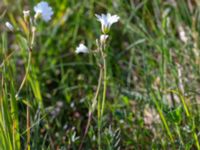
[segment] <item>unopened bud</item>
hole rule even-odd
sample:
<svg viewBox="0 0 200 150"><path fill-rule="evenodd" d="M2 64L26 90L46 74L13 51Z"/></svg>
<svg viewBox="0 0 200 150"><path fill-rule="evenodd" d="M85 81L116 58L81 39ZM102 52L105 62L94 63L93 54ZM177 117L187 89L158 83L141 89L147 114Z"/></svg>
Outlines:
<svg viewBox="0 0 200 150"><path fill-rule="evenodd" d="M34 25L32 28L32 34L31 45L31 49L33 47L35 40L36 27Z"/></svg>
<svg viewBox="0 0 200 150"><path fill-rule="evenodd" d="M38 20L41 16L43 14L39 11L37 11L34 17L36 19L34 20Z"/></svg>
<svg viewBox="0 0 200 150"><path fill-rule="evenodd" d="M36 31L36 27L34 25L32 28L32 33L35 33Z"/></svg>
<svg viewBox="0 0 200 150"><path fill-rule="evenodd" d="M25 10L23 11L24 17L25 22L28 22L30 18L30 10Z"/></svg>
<svg viewBox="0 0 200 150"><path fill-rule="evenodd" d="M107 34L103 34L100 36L100 40L101 44L105 44L106 41L109 36Z"/></svg>
<svg viewBox="0 0 200 150"><path fill-rule="evenodd" d="M14 27L13 26L10 22L6 22L5 24L7 28L11 31L14 31Z"/></svg>

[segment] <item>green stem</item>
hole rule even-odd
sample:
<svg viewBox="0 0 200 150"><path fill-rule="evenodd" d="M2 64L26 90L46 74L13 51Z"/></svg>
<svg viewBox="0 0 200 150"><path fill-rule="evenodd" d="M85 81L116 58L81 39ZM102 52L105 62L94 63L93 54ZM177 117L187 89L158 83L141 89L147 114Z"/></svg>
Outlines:
<svg viewBox="0 0 200 150"><path fill-rule="evenodd" d="M27 66L25 75L21 84L16 95L17 98L22 89L25 83L30 69L31 59L32 55L32 51L30 49L29 51L28 64Z"/></svg>
<svg viewBox="0 0 200 150"><path fill-rule="evenodd" d="M200 150L200 145L199 144L198 137L195 131L193 129L193 136L195 140L196 144L198 150Z"/></svg>
<svg viewBox="0 0 200 150"><path fill-rule="evenodd" d="M103 116L105 103L106 98L107 84L107 70L106 59L104 55L103 57L103 65L104 75L103 79L104 79L103 94L102 102L101 113L101 118Z"/></svg>
<svg viewBox="0 0 200 150"><path fill-rule="evenodd" d="M30 48L29 51L28 62L25 75L22 82L16 95L16 99L17 98L23 87L27 79L27 75L28 76L31 64L32 51ZM27 106L27 148L25 149L30 150L30 109L28 105Z"/></svg>
<svg viewBox="0 0 200 150"><path fill-rule="evenodd" d="M183 105L183 107L185 111L187 117L191 120L192 120L192 116L190 114L189 110L185 101L185 97L184 96L181 92L177 92L173 90L172 91L172 92L178 95ZM194 130L195 129L192 130L193 138L194 138L197 149L200 150L200 146L197 134L196 133ZM195 126L194 128L196 128Z"/></svg>
<svg viewBox="0 0 200 150"><path fill-rule="evenodd" d="M6 62L7 61L10 59L10 56L11 58L16 51L11 52L5 59L4 59L0 65L0 68L3 67L3 66Z"/></svg>
<svg viewBox="0 0 200 150"><path fill-rule="evenodd" d="M92 117L92 113L93 113L96 107L98 95L99 95L100 87L101 87L102 77L103 71L101 67L100 66L100 71L99 76L97 89L94 97L93 100L92 104L91 109L89 109L88 115L88 119L87 123L83 137L81 141L81 143L79 147L79 150L83 149L82 148L83 143L86 136L88 132L89 127L91 122Z"/></svg>
<svg viewBox="0 0 200 150"><path fill-rule="evenodd" d="M99 100L98 103L98 108L97 109L98 113L97 111L98 115L98 142L97 140L98 144L98 150L101 150L101 115L100 117L101 104Z"/></svg>
<svg viewBox="0 0 200 150"><path fill-rule="evenodd" d="M28 150L32 149L30 147L30 137L31 139L30 130L30 109L28 105L27 106L27 150Z"/></svg>
<svg viewBox="0 0 200 150"><path fill-rule="evenodd" d="M103 45L100 50L103 61L103 81L104 85L103 88L103 92L102 103L100 107L100 120L98 128L98 149L101 150L101 129L102 121L104 110L106 97L107 85L107 70L106 57L104 53L105 47L105 45Z"/></svg>
<svg viewBox="0 0 200 150"><path fill-rule="evenodd" d="M182 138L180 129L177 123L175 123L176 131L179 137L180 142L183 147L185 147L185 145Z"/></svg>
<svg viewBox="0 0 200 150"><path fill-rule="evenodd" d="M183 96L179 93L180 98L183 105L184 109L186 113L186 115L191 121L192 119L192 118L189 112L189 110L185 102L185 100ZM198 150L200 150L200 146L199 142L198 137L194 129L192 131L194 140L195 140L196 145Z"/></svg>
<svg viewBox="0 0 200 150"><path fill-rule="evenodd" d="M174 140L171 132L168 125L166 120L163 114L162 110L159 105L154 95L151 93L151 96L155 105L160 117L163 124L166 130L167 134L169 137L172 143L174 143Z"/></svg>

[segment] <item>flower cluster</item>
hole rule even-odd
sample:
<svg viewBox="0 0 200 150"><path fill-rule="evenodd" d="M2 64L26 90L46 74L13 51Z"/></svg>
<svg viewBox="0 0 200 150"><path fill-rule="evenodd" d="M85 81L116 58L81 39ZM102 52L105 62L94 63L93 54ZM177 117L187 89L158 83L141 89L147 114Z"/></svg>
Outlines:
<svg viewBox="0 0 200 150"><path fill-rule="evenodd" d="M34 7L35 14L34 17L31 17L31 15L30 10L25 10L23 11L23 15L26 26L28 30L28 33L27 30L24 30L24 32L26 36L27 41L29 49L29 51L31 51L35 40L35 35L37 23L36 23L38 19L42 19L43 21L47 22L51 20L53 14L53 10L52 9L47 2L43 1L39 3ZM10 22L6 22L5 25L10 31L14 32L16 30Z"/></svg>
<svg viewBox="0 0 200 150"><path fill-rule="evenodd" d="M112 16L109 12L108 14L96 15L97 19L101 24L102 33L99 38L99 39L96 40L97 48L96 52L95 50L94 52L97 64L99 67L99 76L97 88L95 95L92 101L91 109L89 109L88 114L88 121L87 125L85 129L83 138L79 147L79 149L82 149L83 142L86 135L88 131L88 129L90 125L92 113L93 113L97 106L97 99L99 95L101 87L101 85L105 85L103 87L102 100L100 103L100 110L98 115L100 116L100 125L101 127L102 118L104 110L105 103L106 97L107 79L106 51L106 42L109 36L108 34L112 25L113 24L119 21L120 16L114 15ZM89 53L88 49L85 45L81 43L76 49L76 51L75 51L77 54L82 53ZM98 128L98 132L100 133L101 132L100 128ZM101 137L99 135L98 138L100 142ZM103 73L103 78L102 76Z"/></svg>
<svg viewBox="0 0 200 150"><path fill-rule="evenodd" d="M112 25L113 24L119 21L120 17L117 15L112 15L109 13L105 14L101 14L101 15L96 14L94 15L98 18L97 19L101 24L101 29L103 34L100 36L100 40L99 40L102 46L103 45L104 45L109 36L108 34ZM89 52L88 49L84 44L80 44L76 49L76 53L87 53Z"/></svg>
<svg viewBox="0 0 200 150"><path fill-rule="evenodd" d="M35 16L34 14L35 23L37 19L41 19L46 22L50 21L52 17L53 13L54 14L52 9L47 2L43 1L39 3L34 7ZM30 17L31 19L32 20L31 16L30 15L30 10L24 10L23 13L25 22L27 23L29 22L33 23L32 22L31 20L30 22ZM9 30L14 31L14 27L13 26L10 22L6 22L5 25Z"/></svg>
<svg viewBox="0 0 200 150"><path fill-rule="evenodd" d="M23 13L24 20L25 26L26 28L23 30L20 29L19 31L21 32L21 31L25 33L21 34L21 37L22 35L24 39L26 39L28 54L28 62L25 75L24 76L19 88L15 96L17 98L25 83L26 82L30 67L31 63L31 60L33 48L35 42L35 38L37 26L37 20L40 19L41 19L46 22L50 21L53 14L53 10L52 9L47 2L41 1L43 2L38 3L34 8L35 14L33 18L31 15L30 10L24 10ZM15 28L13 26L10 22L6 22L5 25L10 31L15 32Z"/></svg>
<svg viewBox="0 0 200 150"><path fill-rule="evenodd" d="M89 126L91 121L92 114L94 111L96 107L97 103L97 99L101 90L100 90L102 85L105 85L103 86L102 95L102 100L100 103L101 110L97 112L100 117L100 125L98 125L98 132L100 132L102 119L106 97L107 77L106 48L107 40L109 37L108 33L109 33L111 27L114 23L118 22L120 17L117 15L112 15L109 13L106 14L102 14L100 15L96 14L97 19L101 24L101 28L102 32L98 39L96 40L97 48L97 49L94 54L95 54L96 58L97 65L98 65L100 70L99 72L99 76L97 88L95 95L92 101L91 109L89 109L88 116L88 123L85 130L83 139L82 140L79 149L81 149L84 139L88 131ZM47 2L43 1L39 3L33 8L35 13L33 17L31 14L30 10L24 10L23 13L25 27L23 31L24 31L24 34L22 34L26 40L28 52L28 61L25 74L17 92L15 96L16 98L20 98L18 97L27 79L31 66L31 62L33 47L34 44L37 27L37 21L40 19L46 22L50 21L54 13L52 9ZM82 43L80 43L78 47L76 49L75 53L79 54L80 53L88 53L90 52L88 48ZM10 22L6 22L5 25L10 31L14 32L16 30ZM58 115L59 112L62 107L63 106L59 106L57 110L54 112L52 112L54 116ZM27 123L27 128L30 129L29 124L30 126L30 122ZM29 106L27 104L27 110L29 110ZM99 135L98 139L102 138ZM41 108L42 107L42 103L40 103ZM63 104L58 104L61 105Z"/></svg>

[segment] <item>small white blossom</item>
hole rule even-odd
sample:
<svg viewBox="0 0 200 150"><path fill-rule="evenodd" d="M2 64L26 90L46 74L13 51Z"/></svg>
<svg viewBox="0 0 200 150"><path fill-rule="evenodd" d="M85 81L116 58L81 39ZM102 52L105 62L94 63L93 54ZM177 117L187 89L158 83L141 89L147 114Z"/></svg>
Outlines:
<svg viewBox="0 0 200 150"><path fill-rule="evenodd" d="M78 47L77 47L75 52L78 54L81 53L89 53L89 51L87 47L83 44L81 42L81 45L80 43Z"/></svg>
<svg viewBox="0 0 200 150"><path fill-rule="evenodd" d="M100 36L100 40L101 44L104 44L109 36L107 34L103 34Z"/></svg>
<svg viewBox="0 0 200 150"><path fill-rule="evenodd" d="M109 13L105 14L101 14L101 15L96 14L96 16L98 20L101 24L102 31L104 34L108 33L112 24L118 22L118 20L121 18L117 15L112 15Z"/></svg>
<svg viewBox="0 0 200 150"><path fill-rule="evenodd" d="M13 26L10 22L6 22L5 24L8 29L12 31L14 31L14 27Z"/></svg>
<svg viewBox="0 0 200 150"><path fill-rule="evenodd" d="M51 18L53 14L52 8L51 8L47 2L41 1L43 2L38 3L34 8L35 14L36 12L35 16L36 20L38 17L42 17L42 18L45 22L49 22L47 21L51 20Z"/></svg>

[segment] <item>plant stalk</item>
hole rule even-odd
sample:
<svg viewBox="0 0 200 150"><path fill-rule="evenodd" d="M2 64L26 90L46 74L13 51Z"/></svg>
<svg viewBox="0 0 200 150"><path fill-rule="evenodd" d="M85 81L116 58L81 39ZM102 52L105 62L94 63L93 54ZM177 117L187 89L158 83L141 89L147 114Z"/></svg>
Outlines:
<svg viewBox="0 0 200 150"><path fill-rule="evenodd" d="M21 84L16 95L15 94L16 99L19 95L19 94L21 91L27 79L28 74L30 69L31 62L32 52L33 51L29 50L28 63L26 70L26 72Z"/></svg>
<svg viewBox="0 0 200 150"><path fill-rule="evenodd" d="M79 150L81 150L83 145L84 140L88 132L89 127L92 119L92 114L94 111L96 107L97 101L97 100L99 93L102 81L102 78L103 70L100 66L100 71L99 76L97 89L94 97L93 100L91 109L89 109L88 115L88 119L86 127L84 133L83 137L81 141L81 143L79 147Z"/></svg>

